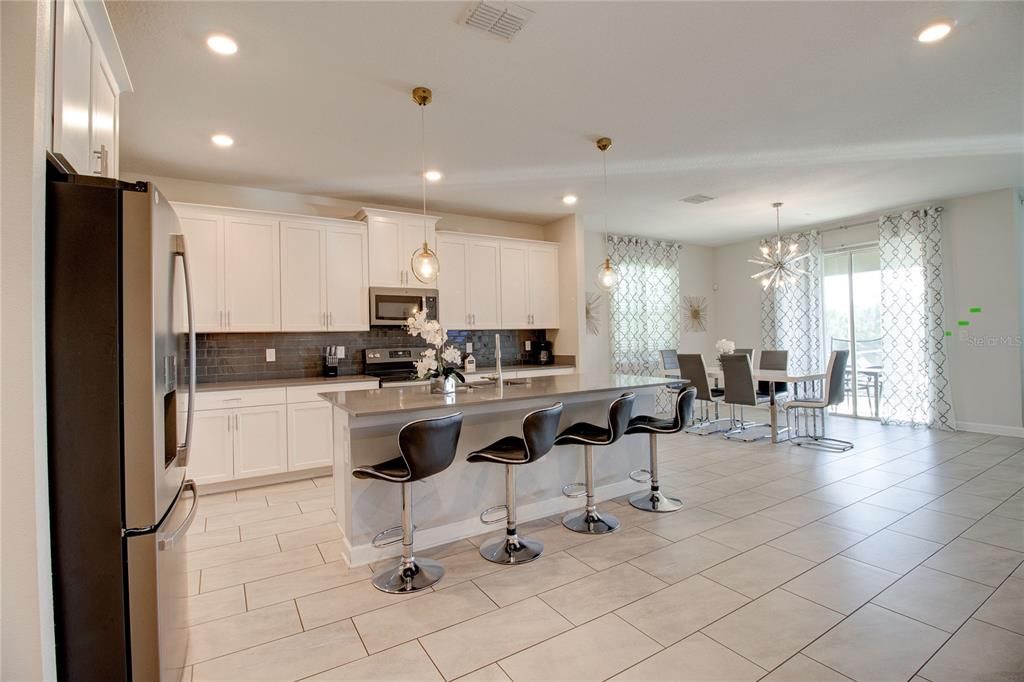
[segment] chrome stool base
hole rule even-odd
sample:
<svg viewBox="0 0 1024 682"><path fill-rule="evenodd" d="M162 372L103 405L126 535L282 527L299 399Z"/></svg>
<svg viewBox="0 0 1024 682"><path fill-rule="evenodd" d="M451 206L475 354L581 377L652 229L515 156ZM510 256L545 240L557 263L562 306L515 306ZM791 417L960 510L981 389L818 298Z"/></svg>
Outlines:
<svg viewBox="0 0 1024 682"><path fill-rule="evenodd" d="M619 520L613 516L600 514L593 510L567 514L562 521L563 526L572 531L587 534L604 534L613 532L619 528L620 524Z"/></svg>
<svg viewBox="0 0 1024 682"><path fill-rule="evenodd" d="M528 563L542 556L544 546L541 542L526 538L506 535L492 541L484 543L479 550L480 555L485 559L493 563L512 565Z"/></svg>
<svg viewBox="0 0 1024 682"><path fill-rule="evenodd" d="M677 498L668 497L659 491L651 491L649 490L629 498L630 505L637 509L649 512L666 513L677 511L683 507L683 501Z"/></svg>
<svg viewBox="0 0 1024 682"><path fill-rule="evenodd" d="M413 559L411 565L407 565L404 560L399 560L398 564L381 570L374 574L371 581L375 588L386 593L399 594L412 593L426 589L441 580L444 575L444 568L440 563L427 559Z"/></svg>

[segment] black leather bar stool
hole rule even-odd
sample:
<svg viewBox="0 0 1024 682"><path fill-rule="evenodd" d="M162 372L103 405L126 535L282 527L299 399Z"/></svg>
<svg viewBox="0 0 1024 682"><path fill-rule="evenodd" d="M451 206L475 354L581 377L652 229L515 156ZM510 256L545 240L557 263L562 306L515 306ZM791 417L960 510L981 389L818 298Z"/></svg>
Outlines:
<svg viewBox="0 0 1024 682"><path fill-rule="evenodd" d="M697 388L679 383L677 396L675 413L671 419L667 419L644 415L635 416L631 419L625 432L627 435L638 434L650 434L650 469L631 472L630 478L639 482L650 481L650 492L637 494L628 500L632 506L643 511L664 513L677 511L682 508L683 502L679 499L666 496L660 491L658 473L657 436L661 434L672 434L680 432L692 420L694 403L697 395ZM637 474L646 474L650 478L642 478Z"/></svg>
<svg viewBox="0 0 1024 682"><path fill-rule="evenodd" d="M449 467L454 460L461 431L463 417L461 412L446 416L414 421L403 426L398 435L399 456L376 465L352 469L353 476L360 479L371 479L402 484L402 526L386 529L373 538L374 547L382 547L402 541L402 556L397 564L381 570L373 575L372 582L377 589L390 593L410 593L425 589L439 581L445 575L441 563L425 559L417 560L413 554L413 512L412 483L439 473ZM401 537L386 539L400 529Z"/></svg>
<svg viewBox="0 0 1024 682"><path fill-rule="evenodd" d="M580 487L580 483L570 484L563 487L563 493L570 497L586 496L586 506L584 512L574 512L565 516L562 522L565 527L575 532L591 534L602 534L615 531L620 525L618 519L610 515L600 515L597 511L594 499L593 446L609 446L623 436L628 425L636 395L632 392L623 394L609 405L607 428L584 422L573 424L556 437L555 445L584 445L585 473L586 478L583 491L576 493L569 493L566 489L572 487Z"/></svg>
<svg viewBox="0 0 1024 682"><path fill-rule="evenodd" d="M491 462L505 465L506 503L488 509L481 513L480 518L485 523L501 523L501 518L490 521L485 518L488 514L501 510L505 512L506 531L505 536L483 543L480 549L481 556L491 562L502 564L519 564L528 562L540 557L543 551L543 544L538 541L519 536L517 532L516 493L516 466L536 461L552 450L563 408L562 402L553 406L528 413L522 421L523 437L507 436L467 456L467 462Z"/></svg>

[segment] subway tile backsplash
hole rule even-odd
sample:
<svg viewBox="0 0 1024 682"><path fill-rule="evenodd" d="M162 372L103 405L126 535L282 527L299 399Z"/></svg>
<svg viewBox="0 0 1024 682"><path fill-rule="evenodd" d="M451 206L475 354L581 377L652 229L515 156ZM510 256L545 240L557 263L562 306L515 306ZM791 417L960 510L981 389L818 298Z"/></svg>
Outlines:
<svg viewBox="0 0 1024 682"><path fill-rule="evenodd" d="M322 375L323 348L328 345L345 345L346 357L340 361L339 371L342 375L361 374L364 370L364 352L366 348L411 347L426 346L422 339L412 337L401 327L373 327L370 331L350 332L334 332L214 333L197 335L197 382L205 383L310 377ZM493 365L495 354L495 333L500 334L502 354L505 363L529 358L524 349L525 341L538 342L546 339L544 330L449 331L449 342L463 350L467 341L474 342L473 354L479 366ZM276 362L265 362L267 348L275 348Z"/></svg>

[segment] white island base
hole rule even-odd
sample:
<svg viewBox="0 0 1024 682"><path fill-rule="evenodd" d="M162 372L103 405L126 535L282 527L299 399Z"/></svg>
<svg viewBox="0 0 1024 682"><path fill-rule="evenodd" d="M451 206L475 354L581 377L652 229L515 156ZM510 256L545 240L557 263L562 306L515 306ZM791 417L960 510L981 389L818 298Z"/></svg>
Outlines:
<svg viewBox="0 0 1024 682"><path fill-rule="evenodd" d="M378 463L398 456L397 434L402 426L414 420L461 412L465 415L457 455L449 469L412 485L416 550L420 550L485 533L504 534L504 524L484 525L478 517L484 509L505 503L505 473L502 464L465 462L467 454L508 435L522 435L522 418L530 411L563 401L564 409L559 429L581 420L605 426L609 402L628 390L637 394L633 415L654 413L656 393L666 380L648 377L567 375L534 378L525 384L498 389L490 385L448 396L431 395L425 386L322 394L334 405L335 479L335 508L342 535L342 555L351 567L401 554L400 542L383 548L372 547L371 540L379 531L401 524L401 484L353 478L352 468ZM567 498L562 493L563 485L584 480L583 446L557 446L541 460L517 467L518 523L585 507L585 498ZM629 480L628 472L649 466L649 438L627 435L611 446L595 447L595 484L599 502L644 489L645 485Z"/></svg>

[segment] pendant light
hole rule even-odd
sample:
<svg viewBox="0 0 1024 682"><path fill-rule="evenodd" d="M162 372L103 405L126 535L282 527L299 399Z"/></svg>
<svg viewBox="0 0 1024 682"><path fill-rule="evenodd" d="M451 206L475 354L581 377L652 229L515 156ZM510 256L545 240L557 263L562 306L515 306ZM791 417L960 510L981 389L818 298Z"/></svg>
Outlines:
<svg viewBox="0 0 1024 682"><path fill-rule="evenodd" d="M619 277L618 272L613 268L610 257L606 257L603 263L598 266L596 277L596 282L599 288L606 292L611 292L616 287ZM607 168L605 153L612 143L611 138L603 137L596 141L597 148L602 152L603 175L604 185L604 223L607 249L608 209Z"/></svg>
<svg viewBox="0 0 1024 682"><path fill-rule="evenodd" d="M768 243L761 244L761 257L757 259L748 259L749 262L766 268L750 277L759 280L765 290L773 286L778 288L795 282L799 276L808 274L794 264L808 257L809 253L801 255L798 252L798 244L794 241L784 248L781 237L780 216L780 209L783 202L776 202L771 205L776 209L777 237L774 247Z"/></svg>
<svg viewBox="0 0 1024 682"><path fill-rule="evenodd" d="M428 284L436 280L439 270L439 263L436 253L429 248L427 223L426 202L427 185L425 155L425 108L432 100L432 91L425 87L417 87L412 90L413 101L420 107L421 121L421 169L422 205L424 240L422 247L413 254L411 260L411 269L416 279L423 283Z"/></svg>

